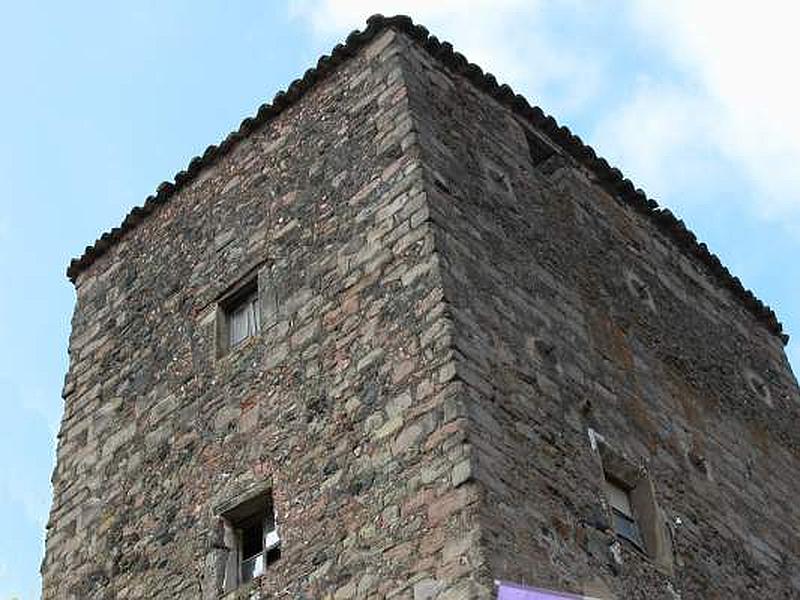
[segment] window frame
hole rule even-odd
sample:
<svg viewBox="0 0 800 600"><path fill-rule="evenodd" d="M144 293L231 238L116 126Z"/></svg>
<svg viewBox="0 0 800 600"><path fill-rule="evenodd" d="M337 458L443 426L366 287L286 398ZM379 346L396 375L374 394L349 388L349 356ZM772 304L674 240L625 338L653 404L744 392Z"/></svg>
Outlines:
<svg viewBox="0 0 800 600"><path fill-rule="evenodd" d="M602 435L589 427L588 432L590 445L598 461L602 482L600 488L608 516L611 530L618 540L624 540L627 546L668 574L673 573L674 559L672 544L672 530L668 519L657 503L652 479L643 464L636 464L610 445ZM614 507L607 487L610 482L626 494L632 517L637 527L640 542L620 532L614 522Z"/></svg>
<svg viewBox="0 0 800 600"><path fill-rule="evenodd" d="M239 585L243 585L263 575L268 567L280 558L280 538L275 520L274 509L268 507L266 512L259 519L257 513L235 528L238 545L237 549L238 577ZM245 557L245 534L247 530L257 528L260 541L260 551ZM259 566L253 569L251 573L246 573L244 564L254 561Z"/></svg>
<svg viewBox="0 0 800 600"><path fill-rule="evenodd" d="M253 582L264 575L272 564L281 558L282 541L279 532L272 489L259 491L228 503L222 510L218 511L224 527L224 548L227 552L221 592L226 594ZM245 559L245 532L257 528L260 541L260 551L249 555ZM254 561L261 566L252 569L249 574L245 569L245 564Z"/></svg>
<svg viewBox="0 0 800 600"><path fill-rule="evenodd" d="M250 272L247 277L239 280L217 299L216 322L216 337L217 357L219 358L244 345L249 340L258 336L262 330L261 295L258 274ZM244 333L241 337L234 338L234 320L242 315L245 320Z"/></svg>
<svg viewBox="0 0 800 600"><path fill-rule="evenodd" d="M260 321L259 298L257 287L246 294L239 296L233 301L225 311L225 315L228 322L227 326L228 334L227 344L229 349L233 349L248 339L260 333ZM237 321L243 320L242 335L237 337Z"/></svg>
<svg viewBox="0 0 800 600"><path fill-rule="evenodd" d="M617 537L623 539L632 544L641 551L646 553L645 545L640 525L634 507L634 503L631 497L631 489L608 473L604 471L604 489L612 517L611 525ZM627 529L618 526L618 519L627 524ZM623 497L623 502L619 502L615 496Z"/></svg>

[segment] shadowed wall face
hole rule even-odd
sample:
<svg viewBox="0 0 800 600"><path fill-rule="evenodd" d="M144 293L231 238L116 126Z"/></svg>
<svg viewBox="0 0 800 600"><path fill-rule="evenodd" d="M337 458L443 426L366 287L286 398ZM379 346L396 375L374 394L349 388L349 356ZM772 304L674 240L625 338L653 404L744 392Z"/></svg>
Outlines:
<svg viewBox="0 0 800 600"><path fill-rule="evenodd" d="M595 175L578 166L551 140L466 80L443 71L424 51L415 50L414 72L407 77L430 193L429 201L446 296L451 308L458 375L464 384L476 477L486 500L481 506L481 538L490 570L499 579L576 592L606 588L618 598L663 598L788 597L800 593L800 517L794 501L800 491L800 436L796 427L800 397L779 337L765 327L705 268L651 220L603 190ZM615 535L605 479L627 479L625 487L644 538L638 548Z"/></svg>

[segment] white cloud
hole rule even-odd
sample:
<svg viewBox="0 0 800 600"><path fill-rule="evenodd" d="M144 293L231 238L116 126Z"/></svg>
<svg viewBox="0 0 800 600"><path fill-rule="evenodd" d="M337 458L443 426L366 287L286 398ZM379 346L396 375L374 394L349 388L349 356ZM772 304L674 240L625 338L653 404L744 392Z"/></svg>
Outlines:
<svg viewBox="0 0 800 600"><path fill-rule="evenodd" d="M760 195L752 210L762 216L775 218L790 215L800 219L800 168L800 80L797 76L796 60L800 53L800 40L796 33L796 24L800 14L800 5L778 0L765 0L756 4L721 1L672 0L668 2L641 0L631 2L633 26L662 49L692 85L684 90L683 98L710 127L698 131L700 142L730 158L754 184Z"/></svg>
<svg viewBox="0 0 800 600"><path fill-rule="evenodd" d="M610 158L612 163L618 164L634 182L646 182L647 192L651 197L674 196L708 176L715 167L715 161L707 155L706 141L713 136L714 122L707 109L706 99L698 97L673 84L667 84L648 78L641 78L625 101L601 117L592 137L600 153Z"/></svg>

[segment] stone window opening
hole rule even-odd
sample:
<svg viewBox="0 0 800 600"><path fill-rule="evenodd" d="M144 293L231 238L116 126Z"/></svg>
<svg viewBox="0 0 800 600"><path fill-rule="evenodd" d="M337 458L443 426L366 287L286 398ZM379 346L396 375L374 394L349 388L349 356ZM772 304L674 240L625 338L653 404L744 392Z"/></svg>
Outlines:
<svg viewBox="0 0 800 600"><path fill-rule="evenodd" d="M534 169L545 176L550 177L560 169L569 166L569 160L561 154L557 148L548 140L544 137L532 131L525 129L525 135L529 153L530 161Z"/></svg>
<svg viewBox="0 0 800 600"><path fill-rule="evenodd" d="M280 542L274 522L274 517L271 513L266 515L259 514L255 515L246 522L237 524L236 528L239 551L239 578L241 583L246 583L263 574L267 566L272 564L280 558Z"/></svg>
<svg viewBox="0 0 800 600"><path fill-rule="evenodd" d="M630 496L630 490L606 474L604 482L605 491L610 507L612 515L612 526L617 536L622 538L633 544L638 549L644 552L644 544L636 517L634 513Z"/></svg>
<svg viewBox="0 0 800 600"><path fill-rule="evenodd" d="M261 322L258 279L254 277L235 287L218 301L217 322L217 340L218 356L221 356L240 345L250 338L261 332Z"/></svg>
<svg viewBox="0 0 800 600"><path fill-rule="evenodd" d="M601 435L590 429L589 436L591 447L599 457L603 493L611 527L616 538L648 559L665 572L671 573L673 567L672 536L668 522L657 503L654 485L647 471L643 466L635 464L609 445Z"/></svg>
<svg viewBox="0 0 800 600"><path fill-rule="evenodd" d="M229 325L229 343L230 347L234 347L243 341L259 332L260 328L258 305L258 293L255 291L243 298L236 305L232 307L228 313Z"/></svg>
<svg viewBox="0 0 800 600"><path fill-rule="evenodd" d="M228 551L223 582L223 592L226 593L246 584L263 575L281 557L281 541L279 536L271 494L267 491L247 500L228 510L221 515L224 527L224 548Z"/></svg>

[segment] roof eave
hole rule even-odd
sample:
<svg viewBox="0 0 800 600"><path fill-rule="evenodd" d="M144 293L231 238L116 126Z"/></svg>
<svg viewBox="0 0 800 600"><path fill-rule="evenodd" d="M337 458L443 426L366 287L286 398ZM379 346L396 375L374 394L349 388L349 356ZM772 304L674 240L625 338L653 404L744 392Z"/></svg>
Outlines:
<svg viewBox="0 0 800 600"><path fill-rule="evenodd" d="M408 35L454 73L464 76L478 88L508 107L559 145L566 154L593 173L597 182L604 190L649 218L679 246L702 263L723 287L727 288L752 314L785 344L790 340L773 310L742 285L696 235L668 209L663 209L604 159L565 126L559 126L553 117L545 114L540 107L530 105L525 97L516 93L506 84L498 84L496 78L468 60L447 42L441 42L423 26L414 24L410 17L402 15L388 17L373 15L367 21L367 28L363 31L353 31L347 37L345 43L336 45L330 55L321 55L315 68L308 69L302 78L294 80L285 91L279 91L271 102L260 106L255 116L244 119L237 130L231 133L218 145L210 145L202 155L193 158L186 169L176 174L172 182L161 182L154 195L149 196L142 206L133 207L120 226L105 233L78 258L72 260L67 270L67 276L74 284L79 275L158 207L194 180L200 172L231 152L241 140L297 102L311 88L330 74L342 63L386 29L393 28Z"/></svg>

